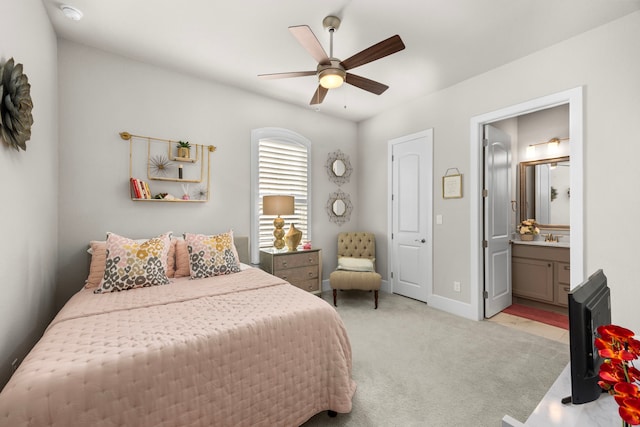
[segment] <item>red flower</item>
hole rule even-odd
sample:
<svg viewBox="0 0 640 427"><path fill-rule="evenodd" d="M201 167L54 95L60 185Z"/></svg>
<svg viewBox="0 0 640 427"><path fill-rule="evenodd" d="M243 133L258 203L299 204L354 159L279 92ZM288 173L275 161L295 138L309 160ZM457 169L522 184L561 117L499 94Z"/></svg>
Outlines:
<svg viewBox="0 0 640 427"><path fill-rule="evenodd" d="M632 361L638 359L640 352L640 342L634 338L634 333L628 329L615 325L598 326L597 332L601 337L594 339L594 345L597 349L599 355L605 359L600 368L599 375L601 379L597 384L603 389L613 395L619 406L619 413L625 425L640 425L640 394L639 387L635 383L640 381L640 371L633 366Z"/></svg>
<svg viewBox="0 0 640 427"><path fill-rule="evenodd" d="M609 363L606 362L601 365L599 375L601 379L612 386L618 383L622 382L626 382L625 372L622 365Z"/></svg>
<svg viewBox="0 0 640 427"><path fill-rule="evenodd" d="M621 417L624 421L630 425L640 425L640 398L629 398L625 399L623 405L621 405L619 409L619 413Z"/></svg>
<svg viewBox="0 0 640 427"><path fill-rule="evenodd" d="M597 330L598 333L604 340L612 338L616 339L620 341L625 341L635 335L631 330L615 325L611 324L598 327Z"/></svg>

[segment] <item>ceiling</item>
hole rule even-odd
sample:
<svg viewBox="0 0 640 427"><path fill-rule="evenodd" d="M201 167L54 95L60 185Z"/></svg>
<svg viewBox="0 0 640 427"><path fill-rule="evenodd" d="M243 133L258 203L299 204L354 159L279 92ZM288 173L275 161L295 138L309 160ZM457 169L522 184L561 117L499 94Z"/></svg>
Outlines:
<svg viewBox="0 0 640 427"><path fill-rule="evenodd" d="M134 59L236 87L254 93L357 122L426 94L435 92L640 9L640 0L266 0L192 0L180 2L173 0L68 0L68 4L80 9L84 15L80 22L66 19L58 8L59 0L42 0L59 37ZM405 50L351 70L355 74L389 85L389 89L379 96L348 85L330 91L320 106L308 105L318 84L315 76L273 80L258 80L257 74L315 70L316 62L288 31L288 26L308 24L329 54L329 35L321 23L326 15L340 16L342 23L334 35L334 56L342 60L388 37L399 34L406 45Z"/></svg>

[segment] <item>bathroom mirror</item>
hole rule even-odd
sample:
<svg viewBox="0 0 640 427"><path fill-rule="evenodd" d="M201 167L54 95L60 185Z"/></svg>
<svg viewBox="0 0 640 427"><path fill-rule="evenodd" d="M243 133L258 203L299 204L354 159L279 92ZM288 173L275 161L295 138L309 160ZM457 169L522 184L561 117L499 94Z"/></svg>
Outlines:
<svg viewBox="0 0 640 427"><path fill-rule="evenodd" d="M330 180L340 186L345 183L349 182L352 169L348 156L344 154L341 150L336 150L336 151L328 154L326 165L326 169Z"/></svg>
<svg viewBox="0 0 640 427"><path fill-rule="evenodd" d="M346 222L350 221L350 217L353 207L349 195L341 190L331 193L327 201L326 210L329 217L329 220L339 225L341 225Z"/></svg>
<svg viewBox="0 0 640 427"><path fill-rule="evenodd" d="M520 221L533 217L543 228L558 229L570 229L570 157L560 157L519 163L519 193Z"/></svg>

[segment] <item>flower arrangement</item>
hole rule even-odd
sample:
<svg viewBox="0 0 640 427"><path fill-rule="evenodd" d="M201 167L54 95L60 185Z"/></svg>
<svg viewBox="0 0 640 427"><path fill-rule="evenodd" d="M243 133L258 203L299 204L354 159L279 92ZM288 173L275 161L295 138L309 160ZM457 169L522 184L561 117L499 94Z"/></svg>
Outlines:
<svg viewBox="0 0 640 427"><path fill-rule="evenodd" d="M535 235L540 233L537 222L533 219L529 219L522 221L518 226L518 228L519 234L524 235Z"/></svg>
<svg viewBox="0 0 640 427"><path fill-rule="evenodd" d="M640 341L634 339L634 332L616 325L599 326L597 330L599 336L594 342L599 354L604 360L600 367L599 376L601 380L598 383L601 388L613 395L619 406L619 414L622 419L622 426L627 427L631 425L640 425L640 370L635 368L632 361L637 359L640 355Z"/></svg>

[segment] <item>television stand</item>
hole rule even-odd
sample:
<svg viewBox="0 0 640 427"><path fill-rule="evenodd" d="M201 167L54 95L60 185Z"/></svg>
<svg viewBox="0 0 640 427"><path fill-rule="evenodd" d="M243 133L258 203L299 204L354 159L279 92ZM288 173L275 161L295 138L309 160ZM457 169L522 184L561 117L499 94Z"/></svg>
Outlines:
<svg viewBox="0 0 640 427"><path fill-rule="evenodd" d="M588 403L572 405L564 404L565 396L570 395L571 389L570 364L567 365L525 423L517 424L505 424L503 419L503 425L522 425L526 427L547 427L552 426L575 427L604 427L619 426L618 406L612 396L608 394L602 395L596 400Z"/></svg>

